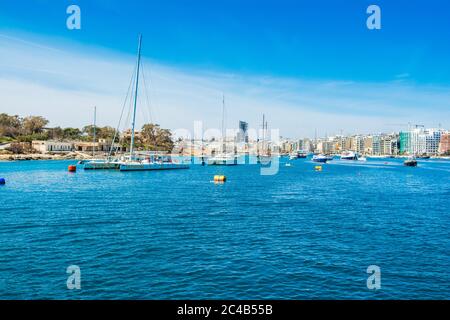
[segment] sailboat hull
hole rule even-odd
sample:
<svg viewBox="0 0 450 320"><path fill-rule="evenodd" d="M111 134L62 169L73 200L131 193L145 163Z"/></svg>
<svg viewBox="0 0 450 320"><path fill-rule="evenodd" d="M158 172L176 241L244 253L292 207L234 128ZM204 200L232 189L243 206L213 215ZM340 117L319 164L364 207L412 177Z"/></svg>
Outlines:
<svg viewBox="0 0 450 320"><path fill-rule="evenodd" d="M189 169L190 166L187 164L165 163L127 163L125 164L121 164L119 169L121 170L119 171L142 171L163 170L168 170L185 169Z"/></svg>
<svg viewBox="0 0 450 320"><path fill-rule="evenodd" d="M84 165L84 170L118 170L120 167L120 163L114 162L86 162Z"/></svg>

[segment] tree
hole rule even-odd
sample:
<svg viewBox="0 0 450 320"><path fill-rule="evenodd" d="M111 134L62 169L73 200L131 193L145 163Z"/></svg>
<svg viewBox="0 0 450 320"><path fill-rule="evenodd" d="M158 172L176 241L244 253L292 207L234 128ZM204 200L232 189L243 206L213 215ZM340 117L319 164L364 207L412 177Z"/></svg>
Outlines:
<svg viewBox="0 0 450 320"><path fill-rule="evenodd" d="M141 136L142 141L145 148L149 150L168 151L172 151L174 145L171 132L167 129L162 129L158 124L146 124L142 127Z"/></svg>
<svg viewBox="0 0 450 320"><path fill-rule="evenodd" d="M63 135L64 139L75 140L80 139L82 133L80 129L68 127L63 129Z"/></svg>
<svg viewBox="0 0 450 320"><path fill-rule="evenodd" d="M99 138L104 139L111 141L112 141L113 138L115 134L115 129L109 126L104 126L106 127L97 128L97 130L100 129L98 135Z"/></svg>
<svg viewBox="0 0 450 320"><path fill-rule="evenodd" d="M44 128L48 123L48 120L40 116L31 116L24 118L22 122L22 128L23 134L28 135L38 134L42 132Z"/></svg>
<svg viewBox="0 0 450 320"><path fill-rule="evenodd" d="M56 127L47 130L48 136L49 139L54 140L62 140L64 137L64 130L60 127Z"/></svg>
<svg viewBox="0 0 450 320"><path fill-rule="evenodd" d="M1 113L0 116L0 136L11 137L9 138L14 138L19 134L21 127L21 120L19 116L18 115L10 116L9 115L5 113Z"/></svg>

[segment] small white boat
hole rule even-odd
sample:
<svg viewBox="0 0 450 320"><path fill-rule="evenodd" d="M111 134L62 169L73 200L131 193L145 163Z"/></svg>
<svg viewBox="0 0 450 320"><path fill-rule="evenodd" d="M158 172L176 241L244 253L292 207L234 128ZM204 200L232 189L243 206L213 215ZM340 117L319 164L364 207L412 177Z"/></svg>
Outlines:
<svg viewBox="0 0 450 320"><path fill-rule="evenodd" d="M363 161L363 162L367 161L367 158L363 156L360 157L359 156L357 160L359 161Z"/></svg>
<svg viewBox="0 0 450 320"><path fill-rule="evenodd" d="M227 166L236 165L238 164L238 160L237 162L238 157L234 154L226 153L222 153L208 159L208 165L223 165Z"/></svg>

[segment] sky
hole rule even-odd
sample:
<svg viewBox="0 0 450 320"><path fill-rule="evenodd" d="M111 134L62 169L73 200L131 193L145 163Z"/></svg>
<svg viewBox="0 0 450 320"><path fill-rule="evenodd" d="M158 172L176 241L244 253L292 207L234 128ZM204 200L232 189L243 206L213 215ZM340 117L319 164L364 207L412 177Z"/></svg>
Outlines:
<svg viewBox="0 0 450 320"><path fill-rule="evenodd" d="M227 127L236 127L239 120L246 120L251 128L258 128L265 113L270 128L278 128L282 137L313 137L317 129L319 135L389 132L405 129L408 123L450 129L450 18L450 3L444 0L410 1L351 0L345 1L267 1L263 0L169 1L110 0L68 1L36 0L15 1L0 0L0 112L22 115L42 115L50 120L50 125L81 127L92 122L93 107L97 106L99 125L117 125L134 67L138 33L143 35L142 54L146 81L139 95L138 126L151 120L173 130L184 128L191 131L195 121L203 121L204 128L220 128L222 95L225 94ZM69 30L66 26L67 6L77 4L81 10L81 30ZM381 30L368 30L366 7L376 3L381 9Z"/></svg>

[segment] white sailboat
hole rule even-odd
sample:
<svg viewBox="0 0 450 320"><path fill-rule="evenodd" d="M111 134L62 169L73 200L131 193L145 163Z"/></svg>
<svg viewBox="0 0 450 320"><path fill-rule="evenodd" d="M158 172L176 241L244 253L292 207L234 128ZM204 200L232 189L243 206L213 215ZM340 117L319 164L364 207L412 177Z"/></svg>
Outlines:
<svg viewBox="0 0 450 320"><path fill-rule="evenodd" d="M106 159L96 159L95 156L96 133L96 107L94 107L94 114L93 135L92 158L91 160L85 161L80 162L80 164L83 164L83 168L86 170L96 170L115 169L119 169L120 161L119 159L112 159L110 156ZM115 137L114 138L112 143L114 143Z"/></svg>
<svg viewBox="0 0 450 320"><path fill-rule="evenodd" d="M271 164L270 163L272 159L272 156L270 152L269 146L266 146L267 127L268 125L267 121L265 120L265 116L263 113L262 132L262 141L261 152L259 151L259 147L258 149L257 162L263 165Z"/></svg>
<svg viewBox="0 0 450 320"><path fill-rule="evenodd" d="M232 153L227 153L226 150L225 124L225 98L223 95L222 114L222 149L220 153L208 159L208 165L219 165L226 166L237 165L238 163L238 158L236 154Z"/></svg>
<svg viewBox="0 0 450 320"><path fill-rule="evenodd" d="M134 99L131 134L130 151L130 155L121 161L118 161L120 171L138 171L159 170L188 169L190 164L186 164L181 161L173 160L171 156L162 152L135 152L135 134L136 114L138 95L139 81L139 77L141 62L141 53L142 35L139 35L137 60Z"/></svg>

